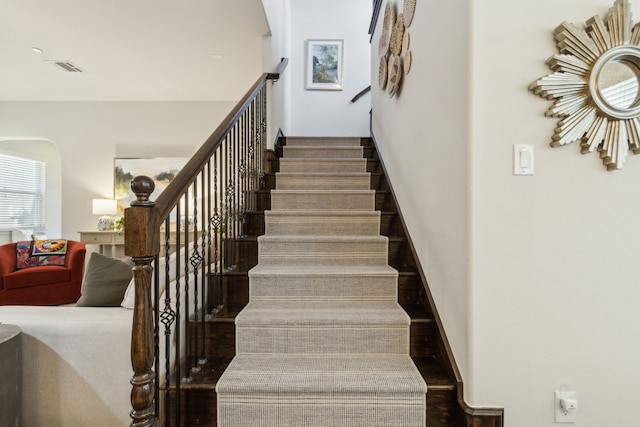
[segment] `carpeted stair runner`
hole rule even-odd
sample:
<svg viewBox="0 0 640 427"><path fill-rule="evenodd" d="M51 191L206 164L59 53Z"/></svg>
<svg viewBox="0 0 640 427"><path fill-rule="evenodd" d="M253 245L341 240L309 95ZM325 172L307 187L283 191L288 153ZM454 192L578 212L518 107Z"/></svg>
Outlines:
<svg viewBox="0 0 640 427"><path fill-rule="evenodd" d="M288 138L271 198L272 210L265 212L265 235L259 238L259 263L250 272L250 302L236 318L236 356L217 383L218 427L425 427L426 384L409 356L409 318L397 302L397 271L388 266L388 239L379 235L381 213L374 211L375 192L369 189L369 177L358 138Z"/></svg>

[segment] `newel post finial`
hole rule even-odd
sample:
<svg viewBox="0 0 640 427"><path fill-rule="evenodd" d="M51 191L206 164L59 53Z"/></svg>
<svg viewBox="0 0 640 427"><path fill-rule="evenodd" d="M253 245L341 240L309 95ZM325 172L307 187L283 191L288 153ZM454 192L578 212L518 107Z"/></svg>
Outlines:
<svg viewBox="0 0 640 427"><path fill-rule="evenodd" d="M131 206L143 206L147 207L152 206L156 206L154 202L150 200L151 193L155 190L155 185L154 181L150 178L146 176L137 176L133 178L130 184L131 189L135 194L137 199L131 202Z"/></svg>

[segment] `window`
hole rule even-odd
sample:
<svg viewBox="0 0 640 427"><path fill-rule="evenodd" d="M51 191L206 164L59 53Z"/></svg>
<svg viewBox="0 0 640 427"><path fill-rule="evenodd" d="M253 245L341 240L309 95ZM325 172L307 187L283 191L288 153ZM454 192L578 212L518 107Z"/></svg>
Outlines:
<svg viewBox="0 0 640 427"><path fill-rule="evenodd" d="M45 227L45 162L0 153L0 230L8 230L18 228L41 229Z"/></svg>

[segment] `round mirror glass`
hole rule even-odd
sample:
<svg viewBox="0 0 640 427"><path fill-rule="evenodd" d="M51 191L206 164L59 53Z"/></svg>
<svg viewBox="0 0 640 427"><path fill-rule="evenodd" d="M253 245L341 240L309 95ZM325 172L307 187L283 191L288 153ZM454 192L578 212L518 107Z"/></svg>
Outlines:
<svg viewBox="0 0 640 427"><path fill-rule="evenodd" d="M635 64L622 60L612 60L604 65L597 78L598 87L603 100L612 107L616 109L626 109L631 107L638 102L639 95L639 83L638 70Z"/></svg>

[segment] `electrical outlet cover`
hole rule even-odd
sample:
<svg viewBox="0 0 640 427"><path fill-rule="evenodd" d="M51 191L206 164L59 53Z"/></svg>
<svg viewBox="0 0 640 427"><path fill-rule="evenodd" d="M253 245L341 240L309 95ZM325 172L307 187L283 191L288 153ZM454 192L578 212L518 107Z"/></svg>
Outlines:
<svg viewBox="0 0 640 427"><path fill-rule="evenodd" d="M575 423L576 419L577 409L566 412L563 409L560 402L560 398L568 399L577 400L577 393L570 391L556 391L555 394L554 404L555 406L555 423Z"/></svg>

